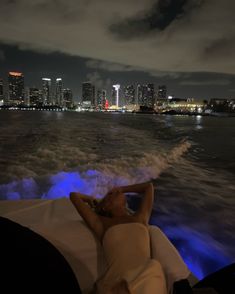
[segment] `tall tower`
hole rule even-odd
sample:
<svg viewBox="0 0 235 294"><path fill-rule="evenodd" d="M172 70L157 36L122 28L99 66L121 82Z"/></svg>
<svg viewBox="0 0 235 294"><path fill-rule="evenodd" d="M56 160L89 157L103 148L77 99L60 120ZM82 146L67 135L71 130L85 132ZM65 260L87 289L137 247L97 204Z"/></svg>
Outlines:
<svg viewBox="0 0 235 294"><path fill-rule="evenodd" d="M138 104L139 106L143 106L151 108L154 106L154 84L148 83L150 84L146 84L142 85L138 84L137 89L137 98Z"/></svg>
<svg viewBox="0 0 235 294"><path fill-rule="evenodd" d="M133 85L129 85L125 87L124 90L125 104L128 105L134 105L135 103L135 90Z"/></svg>
<svg viewBox="0 0 235 294"><path fill-rule="evenodd" d="M56 81L55 97L56 101L55 99L55 104L62 107L63 106L63 102L62 87L62 80L61 78L57 78Z"/></svg>
<svg viewBox="0 0 235 294"><path fill-rule="evenodd" d="M155 100L154 95L154 84L150 83L147 86L147 107L153 108L154 106L155 101L153 100Z"/></svg>
<svg viewBox="0 0 235 294"><path fill-rule="evenodd" d="M89 81L87 82L83 82L82 85L82 100L83 104L88 104L86 105L90 104L90 106L94 106L95 104L95 88L93 84Z"/></svg>
<svg viewBox="0 0 235 294"><path fill-rule="evenodd" d="M0 100L3 100L3 79L0 78Z"/></svg>
<svg viewBox="0 0 235 294"><path fill-rule="evenodd" d="M41 97L40 93L41 94L39 89L37 88L29 88L29 102L31 106L41 106L42 104Z"/></svg>
<svg viewBox="0 0 235 294"><path fill-rule="evenodd" d="M73 95L71 89L67 88L68 89L63 89L63 106L65 106L67 108L72 108L74 106L73 99Z"/></svg>
<svg viewBox="0 0 235 294"><path fill-rule="evenodd" d="M162 85L158 87L158 98L161 99L166 99L167 97L167 87L164 85Z"/></svg>
<svg viewBox="0 0 235 294"><path fill-rule="evenodd" d="M105 109L106 97L106 90L102 89L103 90L99 89L97 91L97 105L99 109Z"/></svg>
<svg viewBox="0 0 235 294"><path fill-rule="evenodd" d="M116 104L115 102L117 109L119 106L119 94L120 84L115 84L117 85L113 85L113 87L115 91L116 99Z"/></svg>
<svg viewBox="0 0 235 294"><path fill-rule="evenodd" d="M24 77L23 73L19 72L9 72L8 79L9 92L7 93L9 94L8 98L9 98L8 102L11 104L18 105L24 103Z"/></svg>
<svg viewBox="0 0 235 294"><path fill-rule="evenodd" d="M49 78L42 78L42 95L43 105L52 105L52 101L51 84L51 79Z"/></svg>
<svg viewBox="0 0 235 294"><path fill-rule="evenodd" d="M137 97L138 105L141 106L148 106L148 86L146 85L142 85L138 84L137 87Z"/></svg>

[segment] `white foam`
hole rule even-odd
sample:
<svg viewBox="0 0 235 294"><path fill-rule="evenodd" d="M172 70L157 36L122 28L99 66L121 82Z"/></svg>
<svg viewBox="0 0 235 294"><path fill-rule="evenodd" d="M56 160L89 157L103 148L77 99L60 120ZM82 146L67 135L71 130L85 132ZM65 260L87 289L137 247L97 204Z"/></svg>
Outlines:
<svg viewBox="0 0 235 294"><path fill-rule="evenodd" d="M7 198L11 199L32 198L57 198L65 196L76 189L88 194L92 194L100 197L106 193L113 186L132 184L147 181L158 178L161 173L171 165L176 163L179 158L190 148L190 142L182 142L176 146L168 153L144 153L138 157L123 156L115 159L106 159L97 163L95 154L88 155L75 148L71 148L67 154L63 155L57 151L53 153L51 150L40 149L38 152L39 156L31 156L33 166L38 162L45 170L46 177L48 184L42 187L44 181L40 181L40 177L34 175L35 173L30 174L29 169L21 168L22 175L27 171L26 175L30 175L27 178L4 185L0 185L0 193L1 199ZM61 167L61 171L52 175L49 174L51 166L46 169L46 160L57 158L57 168ZM79 165L74 169L63 168L63 163L66 156L75 157L74 164ZM25 186L26 180L28 184ZM60 155L62 159L60 162Z"/></svg>

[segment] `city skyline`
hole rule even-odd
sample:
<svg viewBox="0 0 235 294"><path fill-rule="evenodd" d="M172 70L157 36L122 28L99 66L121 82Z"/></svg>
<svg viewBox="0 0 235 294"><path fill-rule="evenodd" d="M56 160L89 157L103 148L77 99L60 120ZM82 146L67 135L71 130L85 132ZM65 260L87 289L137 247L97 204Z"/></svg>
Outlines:
<svg viewBox="0 0 235 294"><path fill-rule="evenodd" d="M193 1L181 0L168 1L160 0L135 1L131 0L121 1L76 1L72 0L65 2L59 0L51 1L41 0L36 2L16 1L2 1L0 5L0 22L1 26L0 39L0 78L5 79L7 71L19 71L25 73L25 83L33 87L39 87L39 81L44 76L53 79L61 77L69 88L73 89L74 97L81 97L81 84L89 79L101 89L114 84L128 85L136 82L141 84L150 83L157 85L167 85L170 94L179 97L193 97L203 99L216 98L234 98L235 94L234 34L235 30L233 15L235 4L233 0L216 0L212 2L197 0Z"/></svg>
<svg viewBox="0 0 235 294"><path fill-rule="evenodd" d="M4 83L4 81L0 78L0 99L5 106L15 105L46 106L56 106L64 107L66 103L70 107L80 102L88 107L97 107L103 110L107 105L119 107L119 106L132 105L147 106L145 107L153 108L157 99L167 100L167 88L164 84L155 88L153 83L130 85L122 85L118 84L114 85L109 89L104 89L96 87L91 81L82 82L82 94L80 100L74 102L72 90L68 88L64 88L64 86L62 78L57 78L54 80L45 77L41 79L41 86L37 88L35 87L30 87L24 83L24 73L20 72L8 72L8 81ZM107 93L111 93L108 96Z"/></svg>
<svg viewBox="0 0 235 294"><path fill-rule="evenodd" d="M87 62L82 58L72 56L68 56L58 53L36 53L28 50L22 51L12 46L10 50L5 50L4 58L0 58L0 78L6 83L9 70L23 72L25 76L25 84L30 87L41 88L41 78L46 77L56 80L56 78L61 77L66 85L73 90L74 96L76 101L81 100L82 94L82 83L89 80L98 88L111 88L113 84L119 83L123 86L152 83L158 86L162 84L166 84L168 89L168 94L177 97L181 97L185 98L190 97L197 99L223 98L234 99L235 95L235 75L214 73L184 73L179 74L175 73L159 73L159 77L151 75L146 72L136 71L122 71L119 69L113 71L102 69L92 69L87 66ZM58 65L59 63L64 69L59 70ZM4 45L0 47L10 48ZM34 61L38 64L33 66ZM11 53L8 58L9 51ZM9 58L12 61L8 62Z"/></svg>

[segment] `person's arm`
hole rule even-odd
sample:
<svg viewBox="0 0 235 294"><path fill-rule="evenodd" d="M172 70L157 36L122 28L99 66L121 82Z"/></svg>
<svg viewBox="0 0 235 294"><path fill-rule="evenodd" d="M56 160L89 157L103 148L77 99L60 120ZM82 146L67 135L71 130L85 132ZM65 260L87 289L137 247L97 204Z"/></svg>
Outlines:
<svg viewBox="0 0 235 294"><path fill-rule="evenodd" d="M78 212L92 231L96 234L99 239L101 240L103 233L103 225L101 221L99 216L91 209L90 205L88 205L84 202L90 203L94 198L90 196L82 194L78 192L71 192L70 195L70 199L73 204Z"/></svg>
<svg viewBox="0 0 235 294"><path fill-rule="evenodd" d="M121 187L118 188L124 193L132 192L139 193L143 193L144 195L139 208L134 215L135 216L142 222L146 224L148 224L151 214L153 205L154 197L154 190L153 185L151 182L148 182L144 183L133 185Z"/></svg>
<svg viewBox="0 0 235 294"><path fill-rule="evenodd" d="M152 186L152 183L150 182L146 182L138 184L137 184L126 186L124 186L118 187L116 188L121 190L121 192L126 193L130 192L139 193L144 193L146 190L147 189L151 186Z"/></svg>

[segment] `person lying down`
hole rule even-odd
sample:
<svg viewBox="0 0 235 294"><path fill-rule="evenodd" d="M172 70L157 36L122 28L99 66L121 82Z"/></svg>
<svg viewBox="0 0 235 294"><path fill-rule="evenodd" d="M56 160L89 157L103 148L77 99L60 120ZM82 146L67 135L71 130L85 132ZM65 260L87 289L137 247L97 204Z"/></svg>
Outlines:
<svg viewBox="0 0 235 294"><path fill-rule="evenodd" d="M163 294L167 294L166 282L161 264L156 260L151 258L150 239L148 225L153 205L154 195L154 189L151 182L148 182L139 184L112 188L100 201L94 197L75 192L70 192L70 199L78 212L98 239L103 247L108 266L107 270L104 275L97 280L94 286L92 293L103 294L125 294L129 293L136 294L148 294L152 293ZM125 194L131 192L143 194L143 198L137 212L130 212L127 206L127 202Z"/></svg>

